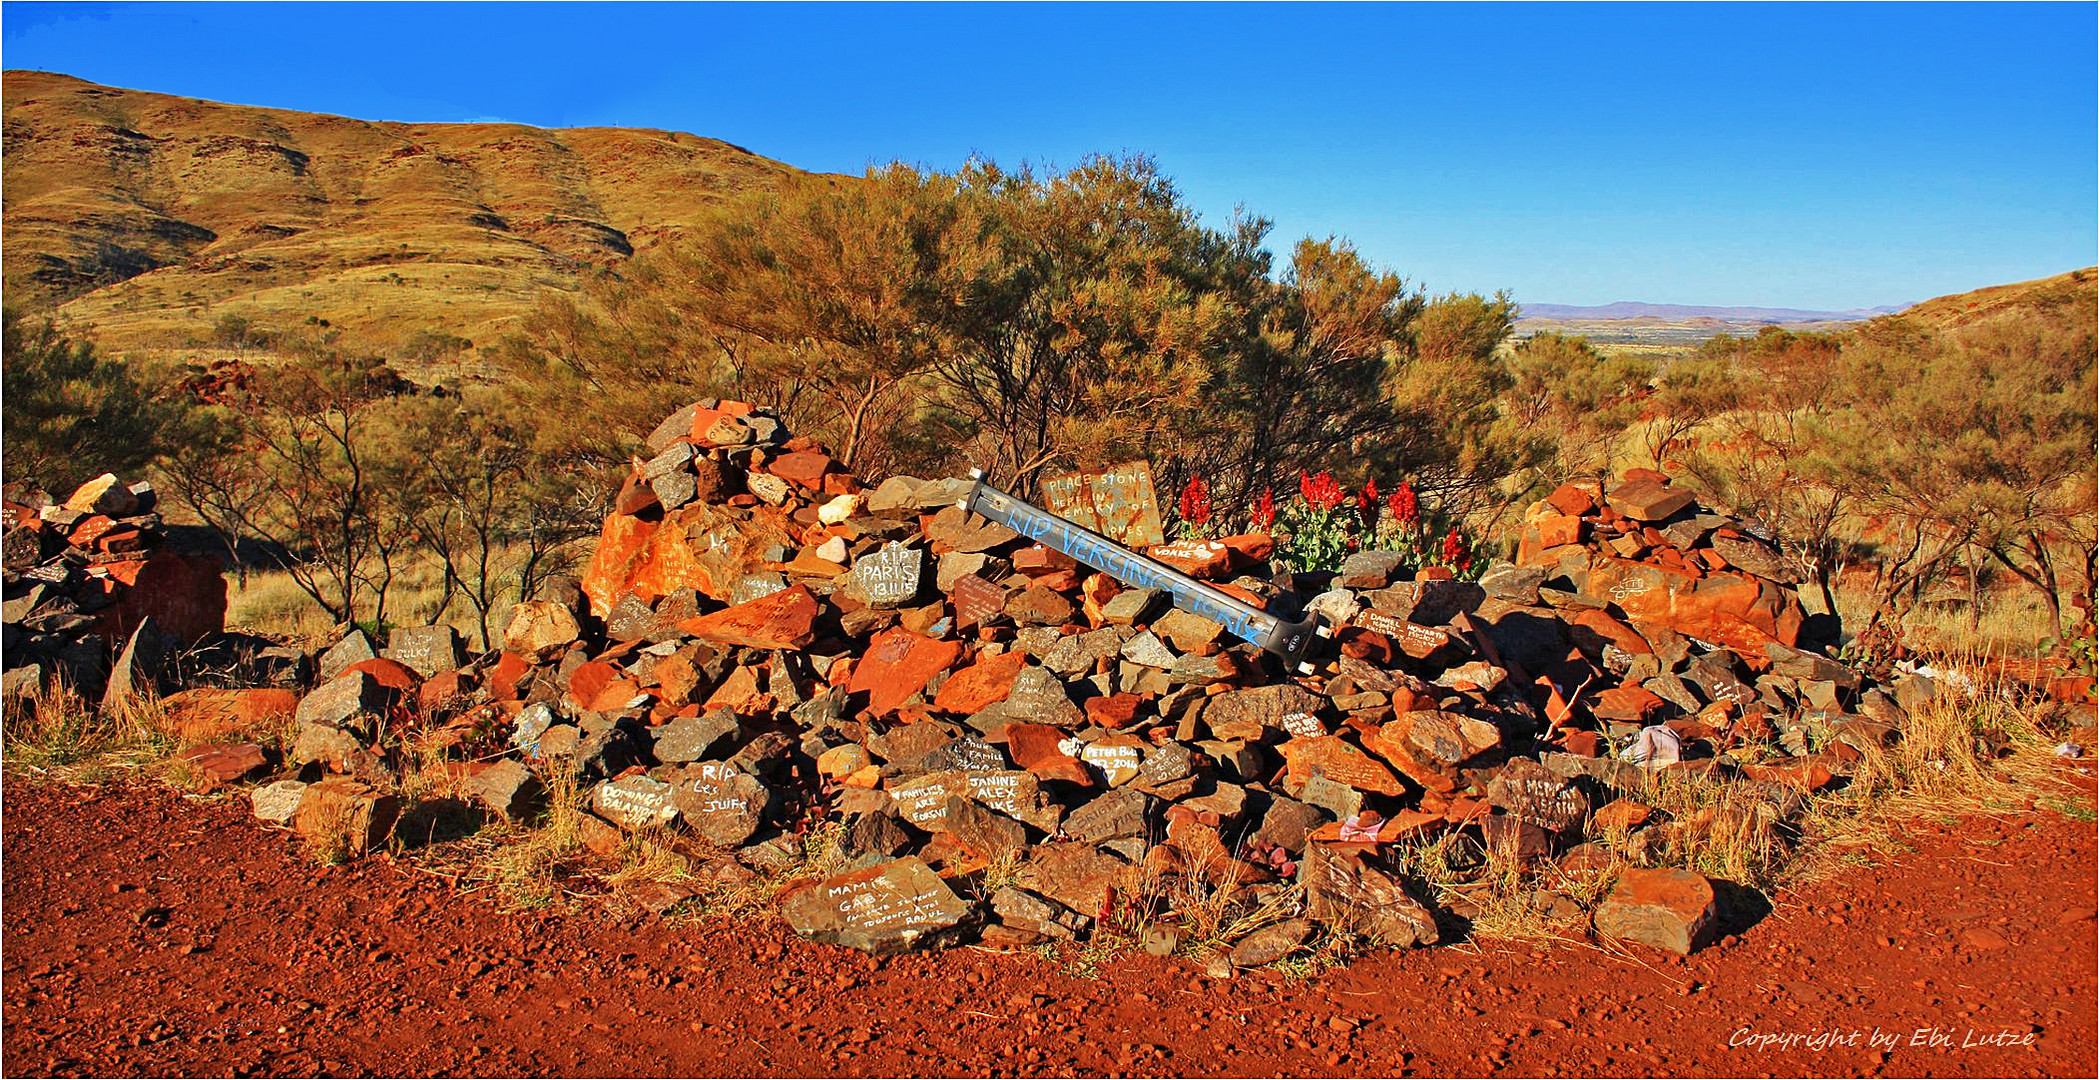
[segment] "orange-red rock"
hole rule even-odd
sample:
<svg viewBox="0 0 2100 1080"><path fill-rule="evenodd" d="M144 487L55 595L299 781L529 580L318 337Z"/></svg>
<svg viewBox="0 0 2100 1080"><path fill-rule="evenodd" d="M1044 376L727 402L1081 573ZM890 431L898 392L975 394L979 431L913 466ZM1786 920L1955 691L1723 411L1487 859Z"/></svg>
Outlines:
<svg viewBox="0 0 2100 1080"><path fill-rule="evenodd" d="M215 740L252 728L290 720L296 712L301 697L296 691L282 689L195 689L178 692L164 699L164 722L170 734L185 742Z"/></svg>
<svg viewBox="0 0 2100 1080"><path fill-rule="evenodd" d="M685 632L705 640L762 649L801 649L814 640L814 623L820 610L816 599L805 587L798 585L719 611L682 621L678 626Z"/></svg>
<svg viewBox="0 0 2100 1080"><path fill-rule="evenodd" d="M162 629L187 645L224 629L227 594L226 580L215 564L163 550L143 559L111 560L95 564L96 569L106 574L116 602L98 613L98 632L115 646L123 644L146 616L152 616Z"/></svg>
<svg viewBox="0 0 2100 1080"><path fill-rule="evenodd" d="M500 654L496 662L488 671L488 685L491 698L495 700L510 700L518 697L521 682L531 673L532 665L525 658L515 653L506 651Z"/></svg>
<svg viewBox="0 0 2100 1080"><path fill-rule="evenodd" d="M856 666L848 690L855 693L867 692L869 710L877 716L893 712L924 687L934 675L952 666L960 656L962 645L958 642L932 639L901 628L892 628L872 639L866 654Z"/></svg>
<svg viewBox="0 0 2100 1080"><path fill-rule="evenodd" d="M1010 651L996 656L984 658L951 676L935 696L933 704L936 710L957 715L968 716L1008 697L1017 673L1027 664L1028 654L1018 651Z"/></svg>
<svg viewBox="0 0 2100 1080"><path fill-rule="evenodd" d="M395 660L384 658L375 658L350 665L344 669L344 673L361 672L368 675L382 687L402 694L413 693L422 682L421 676L411 668Z"/></svg>
<svg viewBox="0 0 2100 1080"><path fill-rule="evenodd" d="M1140 695L1133 693L1120 693L1089 698L1085 701L1084 708L1088 721L1105 728L1118 729L1127 726L1134 720L1144 700Z"/></svg>
<svg viewBox="0 0 2100 1080"><path fill-rule="evenodd" d="M1042 779L1063 781L1083 786L1093 786L1094 776L1080 760L1064 751L1060 746L1067 735L1055 726L1033 723L1010 723L1001 731L1006 736L1008 753L1017 764Z"/></svg>

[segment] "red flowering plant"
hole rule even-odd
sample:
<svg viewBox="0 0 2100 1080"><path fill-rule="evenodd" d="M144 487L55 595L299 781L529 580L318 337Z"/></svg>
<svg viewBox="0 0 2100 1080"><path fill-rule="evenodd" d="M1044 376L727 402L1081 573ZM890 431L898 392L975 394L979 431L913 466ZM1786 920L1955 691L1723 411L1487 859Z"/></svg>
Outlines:
<svg viewBox="0 0 2100 1080"><path fill-rule="evenodd" d="M1251 515L1251 526L1257 530L1266 531L1273 528L1276 518L1276 512L1273 500L1273 491L1265 487L1262 497Z"/></svg>
<svg viewBox="0 0 2100 1080"><path fill-rule="evenodd" d="M1345 505L1351 500L1329 471L1313 475L1301 469L1299 498L1284 508L1282 518L1286 536L1279 544L1279 556L1296 571L1338 569L1347 552L1356 546L1356 537L1351 534L1359 516L1359 508Z"/></svg>
<svg viewBox="0 0 2100 1080"><path fill-rule="evenodd" d="M1367 542L1382 550L1396 551L1404 556L1403 565L1411 572L1430 565L1447 566L1456 576L1469 580L1476 578L1485 570L1485 563L1474 558L1474 544L1458 523L1439 513L1425 512L1419 495L1409 482L1402 480L1386 498L1383 513L1371 528Z"/></svg>
<svg viewBox="0 0 2100 1080"><path fill-rule="evenodd" d="M1192 476L1179 499L1178 510L1181 521L1181 534L1183 539L1200 538L1207 535L1209 525L1213 515L1209 485L1199 476Z"/></svg>

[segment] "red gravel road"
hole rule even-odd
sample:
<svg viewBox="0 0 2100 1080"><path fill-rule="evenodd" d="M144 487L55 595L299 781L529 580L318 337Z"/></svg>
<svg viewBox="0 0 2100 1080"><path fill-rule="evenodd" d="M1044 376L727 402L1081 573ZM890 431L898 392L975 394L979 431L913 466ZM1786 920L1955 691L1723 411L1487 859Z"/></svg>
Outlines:
<svg viewBox="0 0 2100 1080"><path fill-rule="evenodd" d="M1215 984L1182 965L1130 954L1088 980L1032 956L971 949L885 960L794 942L780 927L704 929L586 915L511 914L379 858L329 872L305 863L290 838L251 822L242 799L201 803L153 786L70 787L17 781L6 784L4 807L4 1072L8 1075L390 1074L394 1075L1405 1074L2096 1075L2095 826L2053 814L1920 825L1908 853L1782 898L1778 911L1734 940L1683 961L1647 952L1630 958L1575 944L1544 949L1489 944L1380 955L1303 983L1255 974Z"/></svg>

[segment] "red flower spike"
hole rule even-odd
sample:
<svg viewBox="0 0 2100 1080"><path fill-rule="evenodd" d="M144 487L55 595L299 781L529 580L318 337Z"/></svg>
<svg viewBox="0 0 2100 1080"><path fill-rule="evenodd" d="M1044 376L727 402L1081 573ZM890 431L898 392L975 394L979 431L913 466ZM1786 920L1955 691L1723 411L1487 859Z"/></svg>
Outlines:
<svg viewBox="0 0 2100 1080"><path fill-rule="evenodd" d="M1180 497L1179 509L1180 515L1184 521L1200 526L1208 524L1212 512L1208 484L1200 477L1192 477Z"/></svg>
<svg viewBox="0 0 2100 1080"><path fill-rule="evenodd" d="M1346 496L1329 471L1324 471L1316 476L1310 476L1301 468L1300 495L1310 508L1319 511L1330 511L1340 504Z"/></svg>
<svg viewBox="0 0 2100 1080"><path fill-rule="evenodd" d="M1265 487L1263 495L1252 514L1252 521L1256 528L1266 531L1272 527L1275 517L1272 489Z"/></svg>
<svg viewBox="0 0 2100 1080"><path fill-rule="evenodd" d="M1393 517L1403 525L1413 525L1419 517L1419 502L1415 492L1406 481L1402 481L1389 498L1388 508Z"/></svg>
<svg viewBox="0 0 2100 1080"><path fill-rule="evenodd" d="M1465 555L1467 546L1457 527L1453 525L1444 540L1442 552L1445 563L1456 569L1465 569L1461 562Z"/></svg>

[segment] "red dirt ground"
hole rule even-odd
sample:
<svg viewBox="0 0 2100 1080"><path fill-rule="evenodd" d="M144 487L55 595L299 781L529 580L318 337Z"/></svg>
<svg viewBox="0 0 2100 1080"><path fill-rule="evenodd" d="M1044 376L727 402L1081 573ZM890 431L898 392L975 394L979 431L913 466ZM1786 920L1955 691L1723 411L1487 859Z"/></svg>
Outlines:
<svg viewBox="0 0 2100 1080"><path fill-rule="evenodd" d="M1917 825L1908 852L1780 898L1776 914L1688 960L1570 945L1537 948L1489 943L1374 956L1305 982L1258 974L1212 983L1182 964L1126 954L1090 980L1032 956L971 949L885 960L794 941L782 927L702 928L594 915L513 914L381 858L330 871L305 862L291 837L252 822L242 800L194 801L150 784L73 787L14 780L4 799L4 1061L6 1075L270 1074L519 1075L1400 1074L2096 1075L2095 826L2054 814ZM1757 1045L1756 1036L1800 1036L1792 1046Z"/></svg>

